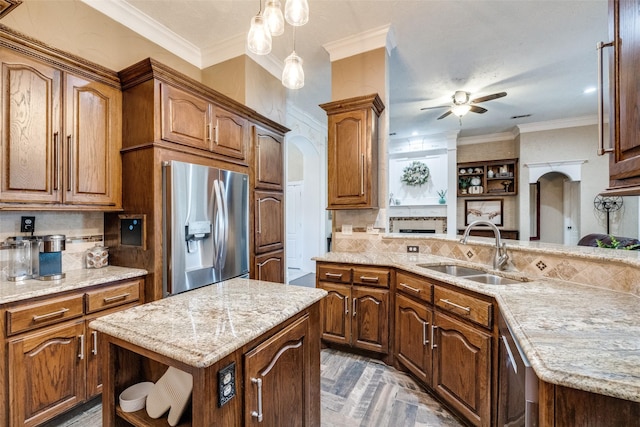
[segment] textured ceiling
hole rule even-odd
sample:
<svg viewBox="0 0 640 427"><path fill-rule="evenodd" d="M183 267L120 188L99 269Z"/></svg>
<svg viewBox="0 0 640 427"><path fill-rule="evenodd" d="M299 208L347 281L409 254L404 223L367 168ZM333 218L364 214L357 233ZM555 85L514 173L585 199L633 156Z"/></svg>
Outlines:
<svg viewBox="0 0 640 427"><path fill-rule="evenodd" d="M396 47L391 52L389 60L390 132L397 141L413 135L428 135L459 131L461 136L473 136L511 131L518 124L596 116L596 94L582 94L585 88L596 85L596 43L607 39L607 0L576 0L554 1L528 0L493 1L473 0L419 1L310 0L310 22L296 31L296 51L304 60L306 86L298 91L289 91L290 101L320 121L324 121L324 113L317 105L331 100L330 56L322 45L390 24L395 35ZM214 52L230 40L246 35L251 17L259 10L259 1L175 0L113 0L117 5L134 8L160 27L203 52ZM423 111L419 108L448 104L455 89L472 92L472 98L503 91L509 93L506 97L480 104L489 111L484 114L469 113L460 121L453 115L436 120L447 108ZM293 30L288 25L284 35L274 39L273 59L280 62L291 52ZM518 120L510 117L528 114L532 116ZM122 21L122 15L112 14L113 19ZM130 27L135 30L135 20L129 19ZM82 0L91 5L99 0Z"/></svg>

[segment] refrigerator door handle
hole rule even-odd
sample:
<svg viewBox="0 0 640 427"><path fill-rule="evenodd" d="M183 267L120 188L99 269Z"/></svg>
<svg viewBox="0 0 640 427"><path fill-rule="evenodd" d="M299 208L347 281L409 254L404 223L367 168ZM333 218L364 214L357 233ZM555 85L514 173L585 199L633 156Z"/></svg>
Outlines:
<svg viewBox="0 0 640 427"><path fill-rule="evenodd" d="M216 208L214 244L215 254L214 265L217 270L222 268L221 260L222 256L222 241L221 241L224 230L224 218L223 203L222 199L220 181L218 180L214 180L215 204Z"/></svg>
<svg viewBox="0 0 640 427"><path fill-rule="evenodd" d="M228 247L229 220L228 207L228 197L224 180L219 182L222 202L223 216L223 235L221 243L221 266L225 266Z"/></svg>

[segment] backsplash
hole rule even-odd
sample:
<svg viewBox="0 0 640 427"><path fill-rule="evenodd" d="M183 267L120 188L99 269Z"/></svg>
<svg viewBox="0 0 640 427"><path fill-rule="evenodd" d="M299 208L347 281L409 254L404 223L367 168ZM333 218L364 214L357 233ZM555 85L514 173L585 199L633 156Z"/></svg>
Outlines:
<svg viewBox="0 0 640 427"><path fill-rule="evenodd" d="M638 251L616 251L612 249L575 247L568 247L559 245L531 244L513 241L506 243L510 257L510 269L518 271L532 278L548 278L579 283L629 293L640 296L640 264ZM426 238L421 236L375 235L364 233L354 233L350 235L334 233L332 243L332 252L372 252L385 253L389 252L406 253L406 245L419 245L419 253L430 254L490 266L492 265L495 248L493 239L476 237L464 245L455 240L443 235ZM487 242L483 244L476 244L475 239Z"/></svg>
<svg viewBox="0 0 640 427"><path fill-rule="evenodd" d="M86 250L98 243L102 244L104 237L104 214L100 212L62 212L22 211L12 212L0 212L0 241L4 242L7 238L15 236L29 236L31 233L20 233L21 216L35 216L35 230L34 235L40 236L44 235L61 234L66 236L65 249L62 253L62 272L84 268L84 255ZM5 251L0 251L0 273L6 267L7 261Z"/></svg>

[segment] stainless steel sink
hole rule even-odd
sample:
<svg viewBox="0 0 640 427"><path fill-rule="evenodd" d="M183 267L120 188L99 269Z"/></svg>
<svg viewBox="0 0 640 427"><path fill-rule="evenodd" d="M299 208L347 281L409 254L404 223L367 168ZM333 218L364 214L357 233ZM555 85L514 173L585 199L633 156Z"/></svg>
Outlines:
<svg viewBox="0 0 640 427"><path fill-rule="evenodd" d="M466 276L465 279L485 284L496 285L506 285L511 284L522 283L522 281L508 278L500 276L489 274L482 274L480 275Z"/></svg>
<svg viewBox="0 0 640 427"><path fill-rule="evenodd" d="M483 270L460 266L451 264L443 265L434 265L418 264L418 266L435 271L447 274L458 277L462 277L475 275L486 274Z"/></svg>

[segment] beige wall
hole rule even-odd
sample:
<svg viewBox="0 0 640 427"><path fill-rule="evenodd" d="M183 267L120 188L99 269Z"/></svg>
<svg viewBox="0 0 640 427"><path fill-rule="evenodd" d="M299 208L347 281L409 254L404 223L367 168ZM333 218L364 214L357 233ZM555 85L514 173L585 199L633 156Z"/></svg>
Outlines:
<svg viewBox="0 0 640 427"><path fill-rule="evenodd" d="M213 65L202 70L202 83L239 102L244 103L246 96L246 86L245 82L246 68L245 56L239 56L229 60Z"/></svg>
<svg viewBox="0 0 640 427"><path fill-rule="evenodd" d="M195 79L200 81L200 70L159 46L151 42L78 0L27 0L2 19L1 24L52 46L116 71L119 71L145 58L151 57Z"/></svg>

